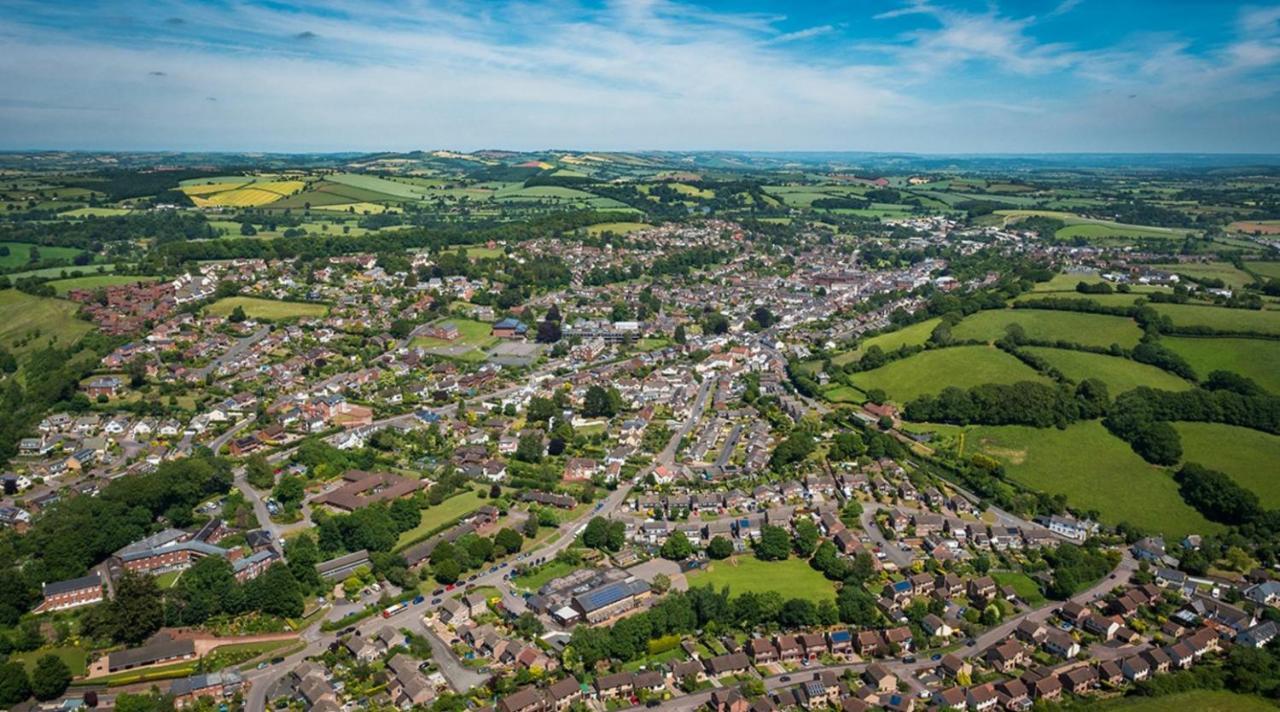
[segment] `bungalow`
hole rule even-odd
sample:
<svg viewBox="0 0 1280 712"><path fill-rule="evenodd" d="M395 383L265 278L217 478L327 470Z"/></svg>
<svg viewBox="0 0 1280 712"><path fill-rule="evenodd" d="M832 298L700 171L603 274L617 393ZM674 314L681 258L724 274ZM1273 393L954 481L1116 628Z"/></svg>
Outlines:
<svg viewBox="0 0 1280 712"><path fill-rule="evenodd" d="M1278 633L1278 625L1273 621L1267 620L1238 634L1235 639L1236 644L1257 648L1262 648L1276 638Z"/></svg>
<svg viewBox="0 0 1280 712"><path fill-rule="evenodd" d="M714 657L706 661L707 672L710 677L719 677L727 675L736 675L746 672L750 667L750 661L745 653L733 653Z"/></svg>

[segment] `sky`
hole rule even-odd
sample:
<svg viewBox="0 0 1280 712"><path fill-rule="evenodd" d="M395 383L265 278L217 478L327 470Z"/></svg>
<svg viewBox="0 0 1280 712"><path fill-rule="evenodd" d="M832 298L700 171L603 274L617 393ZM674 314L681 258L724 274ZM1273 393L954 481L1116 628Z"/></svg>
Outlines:
<svg viewBox="0 0 1280 712"><path fill-rule="evenodd" d="M418 0L293 2L289 0L4 0L0 20L0 148L302 152L512 149L517 150L833 150L932 153L1164 152L1280 153L1280 2L1246 4L1217 0L746 0L696 3L679 0Z"/></svg>

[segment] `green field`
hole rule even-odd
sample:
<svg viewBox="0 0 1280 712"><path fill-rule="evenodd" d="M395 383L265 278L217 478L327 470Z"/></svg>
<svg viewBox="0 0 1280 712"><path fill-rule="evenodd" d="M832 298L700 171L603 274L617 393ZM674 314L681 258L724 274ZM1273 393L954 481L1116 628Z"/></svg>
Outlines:
<svg viewBox="0 0 1280 712"><path fill-rule="evenodd" d="M1136 346L1142 335L1141 330L1133 320L1123 317L1074 312L1027 309L982 311L965 318L951 330L954 338L993 341L1005 336L1007 326L1016 323L1021 325L1028 338L1036 340L1065 341L1105 347L1115 344L1128 348Z"/></svg>
<svg viewBox="0 0 1280 712"><path fill-rule="evenodd" d="M1198 279L1220 279L1230 288L1239 289L1254 281L1250 275L1238 269L1229 263L1215 262L1217 263L1159 264L1153 265L1154 267L1178 274Z"/></svg>
<svg viewBox="0 0 1280 712"><path fill-rule="evenodd" d="M751 556L738 556L729 559L709 563L705 569L686 574L690 586L711 586L717 590L727 586L731 595L747 592L763 593L776 590L784 599L801 598L816 602L833 599L834 585L809 566L806 561L794 557L783 561L770 562L762 561Z"/></svg>
<svg viewBox="0 0 1280 712"><path fill-rule="evenodd" d="M47 284L53 287L60 297L73 289L94 289L109 286L155 281L158 277L131 275L102 274L51 281Z"/></svg>
<svg viewBox="0 0 1280 712"><path fill-rule="evenodd" d="M1044 377L1012 356L993 347L977 346L962 346L927 351L893 362L874 370L858 373L851 376L853 383L864 392L876 388L884 390L892 400L903 403L925 394L937 393L948 386L966 388L989 383L1014 383L1020 381L1049 381Z"/></svg>
<svg viewBox="0 0 1280 712"><path fill-rule="evenodd" d="M436 354L474 361L482 360L486 357L481 350L498 343L499 338L492 336L492 324L463 318L449 317L436 323L452 323L458 328L459 337L452 341L434 337L420 336L413 339L412 343L413 347L419 347Z"/></svg>
<svg viewBox="0 0 1280 712"><path fill-rule="evenodd" d="M250 319L272 321L296 318L322 317L328 313L328 306L321 304L283 301L240 296L222 298L207 307L207 312L217 316L229 316L238 305Z"/></svg>
<svg viewBox="0 0 1280 712"><path fill-rule="evenodd" d="M420 523L417 527L401 533L397 543L397 548L404 547L423 537L429 532L441 526L473 511L487 502L474 491L470 491L447 499L438 505L430 507L422 511Z"/></svg>
<svg viewBox="0 0 1280 712"><path fill-rule="evenodd" d="M1177 422L1173 424L1181 436L1184 462L1194 462L1230 475L1236 482L1257 494L1264 508L1273 509L1280 507L1280 436L1246 428L1214 423Z"/></svg>
<svg viewBox="0 0 1280 712"><path fill-rule="evenodd" d="M1113 436L1097 421L1075 423L1064 430L1031 428L1022 426L983 426L970 429L966 436L966 452L981 451L1002 461L1011 480L1033 489L1067 496L1069 505L1085 510L1096 510L1104 524L1114 525L1125 520L1146 530L1180 538L1185 534L1214 532L1221 529L1184 503L1170 474L1165 470L1146 463L1124 442Z"/></svg>
<svg viewBox="0 0 1280 712"><path fill-rule="evenodd" d="M74 248L49 246L15 242L0 242L0 248L7 247L9 254L0 256L0 269L7 270L17 269L27 265L31 262L31 252L32 248L37 249L40 261L51 260L64 260L69 263L81 250ZM86 266L81 269L91 269Z"/></svg>
<svg viewBox="0 0 1280 712"><path fill-rule="evenodd" d="M1012 586L1022 600L1033 606L1044 601L1045 599L1038 585L1026 573L1011 571L993 571L989 573L999 586Z"/></svg>
<svg viewBox="0 0 1280 712"><path fill-rule="evenodd" d="M1135 225L1127 225L1116 223L1089 223L1083 224L1069 225L1058 230L1054 236L1060 239L1071 239L1082 237L1087 239L1136 238L1180 239L1185 236L1186 231L1165 228Z"/></svg>
<svg viewBox="0 0 1280 712"><path fill-rule="evenodd" d="M1069 378L1078 382L1088 378L1096 378L1106 383L1112 396L1140 386L1145 386L1166 390L1185 390L1191 388L1193 384L1157 367L1136 362L1125 358L1078 351L1040 347L1026 347L1026 351L1043 358L1061 371Z"/></svg>
<svg viewBox="0 0 1280 712"><path fill-rule="evenodd" d="M865 396L857 390L849 386L838 384L827 387L822 390L822 397L830 402L837 403L861 403L866 400Z"/></svg>
<svg viewBox="0 0 1280 712"><path fill-rule="evenodd" d="M1276 712L1277 708L1274 704L1259 697L1240 694L1222 690L1197 690L1195 691L1152 697L1126 697L1107 702L1099 702L1093 708L1110 712L1166 712L1170 710L1187 710L1191 712Z"/></svg>
<svg viewBox="0 0 1280 712"><path fill-rule="evenodd" d="M608 223L601 223L589 226L586 229L588 234L595 236L608 232L618 235L622 235L650 228L651 225L640 222L612 222Z"/></svg>
<svg viewBox="0 0 1280 712"><path fill-rule="evenodd" d="M1277 261L1263 262L1252 261L1244 263L1247 269L1269 278L1276 279L1280 279L1280 262Z"/></svg>
<svg viewBox="0 0 1280 712"><path fill-rule="evenodd" d="M93 328L91 324L74 317L80 305L60 299L36 297L14 289L0 290L0 345L18 356L51 344L61 347L66 347L76 342Z"/></svg>
<svg viewBox="0 0 1280 712"><path fill-rule="evenodd" d="M855 349L840 354L832 358L833 364L842 365L857 360L871 346L877 346L882 350L887 352L896 350L904 345L923 345L941 320L940 318L934 318L906 326L904 328L870 337L859 343Z"/></svg>
<svg viewBox="0 0 1280 712"><path fill-rule="evenodd" d="M25 652L15 652L10 655L10 660L22 663L30 674L40 658L53 654L66 663L73 676L77 677L82 676L86 673L87 667L88 652L82 648L70 646L43 648L38 650Z"/></svg>
<svg viewBox="0 0 1280 712"><path fill-rule="evenodd" d="M1226 370L1251 378L1262 387L1275 394L1280 394L1280 341L1262 339L1230 338L1174 337L1161 338L1161 343L1186 359L1202 379L1215 370Z"/></svg>
<svg viewBox="0 0 1280 712"><path fill-rule="evenodd" d="M1273 311L1242 309L1184 304L1152 304L1159 313L1169 316L1176 326L1202 326L1224 331L1248 331L1280 335L1280 312Z"/></svg>

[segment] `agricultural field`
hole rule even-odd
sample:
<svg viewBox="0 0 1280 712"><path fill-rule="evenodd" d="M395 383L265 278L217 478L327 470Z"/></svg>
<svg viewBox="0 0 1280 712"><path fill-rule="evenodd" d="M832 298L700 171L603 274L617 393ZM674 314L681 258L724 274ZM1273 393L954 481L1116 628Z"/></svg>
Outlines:
<svg viewBox="0 0 1280 712"><path fill-rule="evenodd" d="M1200 280L1219 279L1232 289L1240 289L1255 280L1247 273L1238 269L1229 263L1215 262L1216 263L1157 264L1153 267Z"/></svg>
<svg viewBox="0 0 1280 712"><path fill-rule="evenodd" d="M629 233L647 229L653 226L646 223L640 222L610 222L587 226L586 231L589 235L596 236L606 233L606 232L618 235L624 235Z"/></svg>
<svg viewBox="0 0 1280 712"><path fill-rule="evenodd" d="M1064 222L1065 226L1057 231L1055 237L1059 239L1068 239L1083 238L1087 240L1132 239L1181 239L1190 231L1183 229L1126 224L1084 217L1072 212L1043 210L999 210L994 213L1002 218L1005 226L1027 217L1038 216L1057 219Z"/></svg>
<svg viewBox="0 0 1280 712"><path fill-rule="evenodd" d="M1217 532L1221 527L1207 520L1182 500L1171 474L1166 470L1146 463L1124 442L1113 436L1097 421L1075 423L1065 429L1039 429L1021 426L982 426L969 429L965 435L966 452L982 451L1002 462L1010 479L1030 488L1054 494L1064 494L1071 506L1098 512L1103 523L1113 525L1126 521L1145 529L1178 538L1190 533Z"/></svg>
<svg viewBox="0 0 1280 712"><path fill-rule="evenodd" d="M299 192L306 186L305 182L297 180L285 180L281 181L253 181L239 186L229 183L204 184L183 188L189 199L198 207L257 207L269 204Z"/></svg>
<svg viewBox="0 0 1280 712"><path fill-rule="evenodd" d="M974 339L994 341L1004 336L1009 325L1015 323L1021 325L1028 338L1035 340L1065 341L1081 343L1085 345L1107 347L1115 343L1127 348L1136 347L1142 335L1141 330L1133 320L1123 317L1074 312L1025 309L1005 309L978 312L964 319L951 330L955 339Z"/></svg>
<svg viewBox="0 0 1280 712"><path fill-rule="evenodd" d="M1078 382L1087 378L1096 378L1107 384L1111 396L1142 386L1166 390L1186 390L1193 387L1192 383L1159 368L1124 358L1087 352L1040 347L1027 347L1025 350L1046 360L1069 378Z"/></svg>
<svg viewBox="0 0 1280 712"><path fill-rule="evenodd" d="M841 365L858 360L868 347L875 345L886 352L894 351L905 345L916 346L924 344L941 320L939 317L912 324L897 330L877 335L866 339L859 343L855 349L841 353L832 358L832 364Z"/></svg>
<svg viewBox="0 0 1280 712"><path fill-rule="evenodd" d="M1181 437L1184 461L1197 463L1230 475L1236 482L1257 494L1264 508L1274 509L1280 506L1280 436L1240 427L1214 423L1178 422L1174 424Z"/></svg>
<svg viewBox="0 0 1280 712"><path fill-rule="evenodd" d="M18 269L31 263L31 253L34 248L38 256L38 261L55 260L65 260L70 264L71 260L83 251L75 248L59 247L12 242L0 242L0 248L7 248L8 254L0 254L0 270L11 270Z"/></svg>
<svg viewBox="0 0 1280 712"><path fill-rule="evenodd" d="M1186 359L1202 379L1214 370L1226 370L1251 378L1260 386L1274 394L1280 394L1280 341L1266 339L1185 337L1166 336L1161 338L1161 343Z"/></svg>
<svg viewBox="0 0 1280 712"><path fill-rule="evenodd" d="M74 289L97 289L103 287L154 281L158 279L157 277L136 275L99 274L51 281L47 284L54 288L59 296L63 296L68 292Z"/></svg>
<svg viewBox="0 0 1280 712"><path fill-rule="evenodd" d="M92 324L74 317L80 306L72 302L59 299L38 297L13 289L0 290L0 346L17 355L22 355L51 344L63 347L73 344L93 329Z"/></svg>
<svg viewBox="0 0 1280 712"><path fill-rule="evenodd" d="M1034 381L1049 382L1044 377L1012 356L993 347L981 346L961 346L926 351L887 364L877 369L851 375L851 380L860 390L881 389L894 401L904 403L921 395L937 393L949 386L964 388L990 383L1014 383L1020 381Z"/></svg>
<svg viewBox="0 0 1280 712"><path fill-rule="evenodd" d="M834 584L810 567L806 561L794 557L783 561L762 561L751 556L737 556L726 560L709 562L705 569L687 572L686 576L691 587L711 585L716 591L728 586L731 595L747 592L763 593L772 591L780 594L784 599L801 598L816 602L834 598Z"/></svg>
<svg viewBox="0 0 1280 712"><path fill-rule="evenodd" d="M1257 221L1240 221L1232 223L1227 227L1236 231L1250 234L1271 235L1280 234L1280 220L1261 220Z"/></svg>
<svg viewBox="0 0 1280 712"><path fill-rule="evenodd" d="M1280 279L1280 262L1274 261L1268 262L1244 262L1247 269L1260 275L1274 279ZM1276 228L1280 228L1280 223L1279 221Z"/></svg>
<svg viewBox="0 0 1280 712"><path fill-rule="evenodd" d="M58 213L58 217L63 218L108 217L116 217L129 214L133 212L131 209L125 208L99 207L82 207Z"/></svg>
<svg viewBox="0 0 1280 712"><path fill-rule="evenodd" d="M247 316L252 319L267 321L283 320L297 318L323 317L328 311L328 307L322 304L291 302L240 296L222 298L207 307L207 312L217 316L229 316L237 307L241 307Z"/></svg>
<svg viewBox="0 0 1280 712"><path fill-rule="evenodd" d="M1163 303L1151 305L1160 313L1169 316L1176 326L1202 326L1222 331L1255 332L1280 335L1280 312L1267 310L1234 309L1230 308L1189 304L1170 304Z"/></svg>

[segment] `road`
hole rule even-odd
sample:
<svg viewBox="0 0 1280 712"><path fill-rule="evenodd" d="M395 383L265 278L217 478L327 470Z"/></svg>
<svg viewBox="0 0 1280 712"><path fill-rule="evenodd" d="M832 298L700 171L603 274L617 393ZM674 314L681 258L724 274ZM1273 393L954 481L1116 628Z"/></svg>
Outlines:
<svg viewBox="0 0 1280 712"><path fill-rule="evenodd" d="M210 442L209 447L216 456L223 447L224 447L241 431L254 421L257 417L252 415L239 421L226 431Z"/></svg>
<svg viewBox="0 0 1280 712"><path fill-rule="evenodd" d="M874 545L884 553L887 559L901 569L909 569L913 558L910 552L903 551L897 542L890 541L884 536L875 520L875 516L882 511L892 511L892 508L878 504L868 503L860 516L860 521L862 528Z"/></svg>
<svg viewBox="0 0 1280 712"><path fill-rule="evenodd" d="M270 330L269 326L262 326L248 336L240 339L225 352L212 360L206 365L193 371L194 375L199 379L204 379L208 374L213 372L222 364L237 358L259 341L266 337Z"/></svg>

